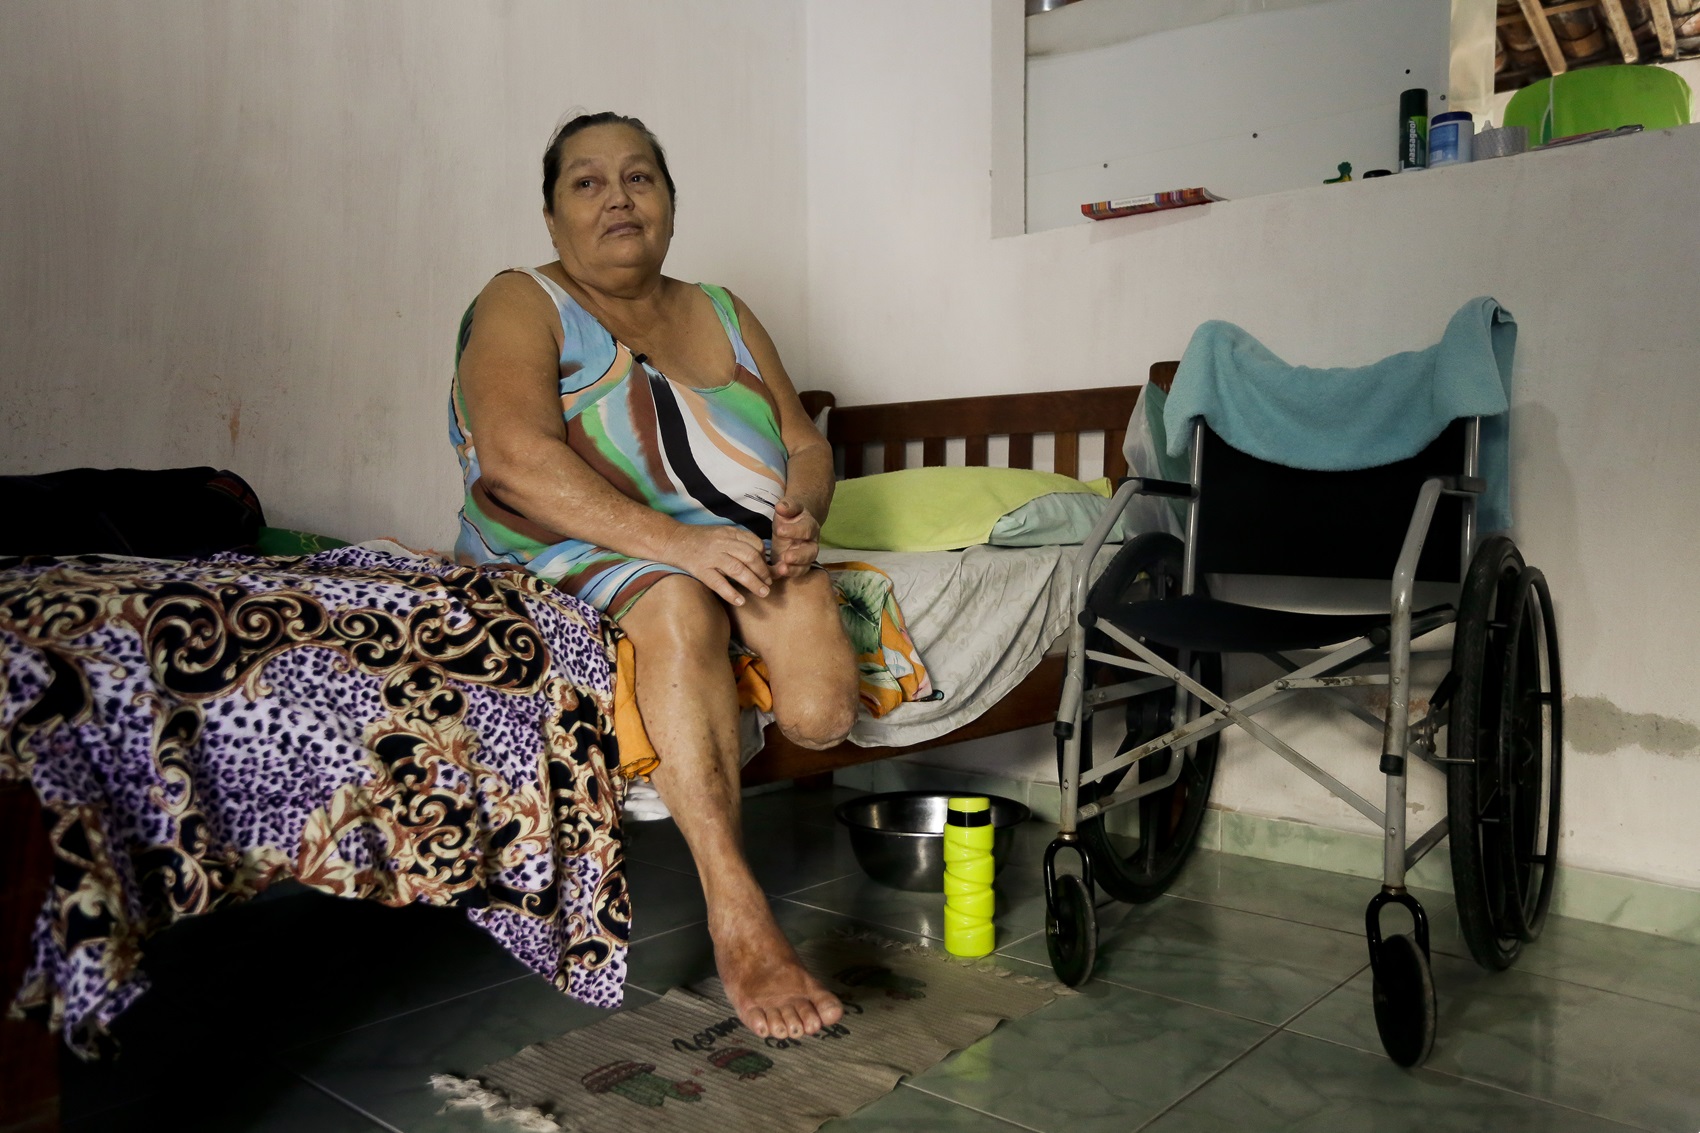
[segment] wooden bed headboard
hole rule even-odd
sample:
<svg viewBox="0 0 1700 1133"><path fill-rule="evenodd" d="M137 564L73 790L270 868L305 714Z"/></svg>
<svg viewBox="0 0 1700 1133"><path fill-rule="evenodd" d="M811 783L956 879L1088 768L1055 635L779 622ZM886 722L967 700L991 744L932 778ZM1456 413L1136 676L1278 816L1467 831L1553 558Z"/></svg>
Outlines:
<svg viewBox="0 0 1700 1133"><path fill-rule="evenodd" d="M1008 467L1033 468L1035 436L1049 434L1054 437L1053 471L1079 476L1081 435L1103 434L1104 474L1114 479L1128 472L1122 451L1125 429L1143 386L1121 386L839 407L833 394L813 389L800 395L806 410L816 418L823 408L831 407L826 430L844 479L865 475L871 453L875 471L891 471L908 466L908 444L920 441L922 466L944 466L948 440L963 440L967 466L986 466L989 462L989 440L1000 436L1008 438Z"/></svg>

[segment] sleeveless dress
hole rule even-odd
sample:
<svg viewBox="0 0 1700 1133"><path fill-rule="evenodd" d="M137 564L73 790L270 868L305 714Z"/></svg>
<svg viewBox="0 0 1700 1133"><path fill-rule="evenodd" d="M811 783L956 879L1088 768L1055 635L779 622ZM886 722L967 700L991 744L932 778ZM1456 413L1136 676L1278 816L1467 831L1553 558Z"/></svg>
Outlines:
<svg viewBox="0 0 1700 1133"><path fill-rule="evenodd" d="M780 434L777 407L742 337L732 299L722 287L698 284L711 300L736 356L733 378L721 386L697 389L665 376L617 340L557 283L533 269L516 267L536 280L555 302L563 330L558 387L569 448L625 496L687 524L741 526L770 542L774 509L785 488L788 456ZM476 301L461 319L448 427L466 482L455 556L464 564L507 562L521 566L618 619L648 587L679 568L626 555L553 532L495 499L482 484L474 437L468 425L458 368L475 316Z"/></svg>

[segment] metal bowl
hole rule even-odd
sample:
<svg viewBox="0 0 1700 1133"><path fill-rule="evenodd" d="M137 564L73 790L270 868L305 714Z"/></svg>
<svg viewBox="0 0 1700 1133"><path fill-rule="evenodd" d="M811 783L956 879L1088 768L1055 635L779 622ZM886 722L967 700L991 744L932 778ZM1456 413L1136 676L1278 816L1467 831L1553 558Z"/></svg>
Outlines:
<svg viewBox="0 0 1700 1133"><path fill-rule="evenodd" d="M911 791L865 795L838 805L835 817L847 827L856 859L870 878L889 887L922 892L941 893L943 880L943 835L950 798L969 796L969 792ZM1001 870L1014 839L1014 827L1030 817L1028 806L1001 796L988 795L994 830L994 865Z"/></svg>

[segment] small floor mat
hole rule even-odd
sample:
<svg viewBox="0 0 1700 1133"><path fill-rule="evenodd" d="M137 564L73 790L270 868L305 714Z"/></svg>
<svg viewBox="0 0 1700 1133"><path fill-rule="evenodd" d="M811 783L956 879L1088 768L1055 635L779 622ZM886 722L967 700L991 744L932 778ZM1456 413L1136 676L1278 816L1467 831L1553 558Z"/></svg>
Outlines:
<svg viewBox="0 0 1700 1133"><path fill-rule="evenodd" d="M809 1133L831 1118L849 1114L889 1092L903 1076L920 1073L954 1050L967 1047L1007 1019L1020 1019L1068 991L1052 981L1015 975L989 962L963 962L937 952L862 935L820 938L798 948L805 965L844 1001L845 1018L817 1035L799 1039L759 1038L739 1023L716 979L667 993L662 1000L537 1044L482 1069L471 1079L436 1075L431 1082L455 1106L482 1108L500 1127L568 1133L622 1133L641 1126L645 1133L760 1128L766 1133Z"/></svg>

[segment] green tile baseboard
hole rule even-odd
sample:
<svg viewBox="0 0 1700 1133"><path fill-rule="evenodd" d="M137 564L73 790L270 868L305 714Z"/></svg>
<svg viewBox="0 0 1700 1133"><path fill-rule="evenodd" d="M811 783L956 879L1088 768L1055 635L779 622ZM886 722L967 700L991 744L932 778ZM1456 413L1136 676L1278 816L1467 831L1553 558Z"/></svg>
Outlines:
<svg viewBox="0 0 1700 1133"><path fill-rule="evenodd" d="M1338 830L1298 821L1223 810L1209 808L1199 836L1202 848L1366 878L1381 877L1382 841L1372 834ZM1700 891L1602 872L1565 868L1558 874L1552 906L1554 914L1700 944ZM1014 779L887 759L836 771L835 784L864 791L945 790L1001 795L1027 804L1037 819L1054 823L1058 816L1058 792L1055 784ZM1412 886L1452 892L1448 846L1443 842L1408 874Z"/></svg>

